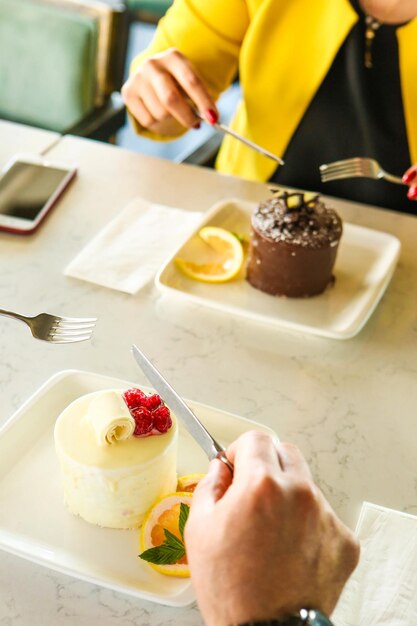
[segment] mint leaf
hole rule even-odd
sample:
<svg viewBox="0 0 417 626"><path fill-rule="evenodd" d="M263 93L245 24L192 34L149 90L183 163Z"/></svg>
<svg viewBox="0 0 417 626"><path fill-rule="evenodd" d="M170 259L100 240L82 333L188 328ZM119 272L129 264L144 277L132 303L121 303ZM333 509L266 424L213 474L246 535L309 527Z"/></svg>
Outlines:
<svg viewBox="0 0 417 626"><path fill-rule="evenodd" d="M165 539L164 543L159 546L156 546L145 551L139 555L140 558L148 562L156 564L174 564L186 554L185 547L182 541L172 533L168 529L164 528Z"/></svg>
<svg viewBox="0 0 417 626"><path fill-rule="evenodd" d="M184 542L184 530L189 514L190 510L190 506L184 503L181 503L180 506L179 527L179 531L181 536Z"/></svg>
<svg viewBox="0 0 417 626"><path fill-rule="evenodd" d="M147 550L138 555L140 558L148 562L156 564L174 564L185 555L185 549L184 545L179 542L182 548L175 548L165 543L159 546L154 547Z"/></svg>
<svg viewBox="0 0 417 626"><path fill-rule="evenodd" d="M248 241L248 240L247 236L237 232L231 231L232 233L241 244L247 243Z"/></svg>
<svg viewBox="0 0 417 626"><path fill-rule="evenodd" d="M165 541L163 545L167 545L174 549L185 549L183 542L166 528L163 528L165 536Z"/></svg>

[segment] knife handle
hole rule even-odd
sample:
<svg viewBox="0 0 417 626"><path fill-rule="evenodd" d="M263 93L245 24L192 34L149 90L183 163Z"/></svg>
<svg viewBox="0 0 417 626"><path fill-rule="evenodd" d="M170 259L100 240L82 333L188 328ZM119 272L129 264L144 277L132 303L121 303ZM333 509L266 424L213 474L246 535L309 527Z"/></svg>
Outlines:
<svg viewBox="0 0 417 626"><path fill-rule="evenodd" d="M233 475L234 471L234 467L232 463L228 459L224 450L219 450L219 451L216 456L216 458L223 462L226 465Z"/></svg>

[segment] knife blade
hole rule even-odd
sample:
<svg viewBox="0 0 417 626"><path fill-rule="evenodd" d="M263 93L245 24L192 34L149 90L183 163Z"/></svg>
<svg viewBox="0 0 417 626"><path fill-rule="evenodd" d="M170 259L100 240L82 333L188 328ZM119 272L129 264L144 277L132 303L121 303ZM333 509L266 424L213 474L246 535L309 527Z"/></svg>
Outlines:
<svg viewBox="0 0 417 626"><path fill-rule="evenodd" d="M188 431L195 440L205 452L210 460L217 458L227 465L227 466L233 474L233 466L226 456L225 450L210 434L198 418L171 386L157 369L139 349L134 343L131 350L139 367L152 385L164 400L172 411L182 420Z"/></svg>
<svg viewBox="0 0 417 626"><path fill-rule="evenodd" d="M268 158L273 160L279 164L284 166L284 160L280 157L263 147L248 139L228 126L227 126L220 122L209 123L201 113L193 106L193 110L195 114L200 120L209 124L213 128L220 132L231 136L242 143L259 153Z"/></svg>

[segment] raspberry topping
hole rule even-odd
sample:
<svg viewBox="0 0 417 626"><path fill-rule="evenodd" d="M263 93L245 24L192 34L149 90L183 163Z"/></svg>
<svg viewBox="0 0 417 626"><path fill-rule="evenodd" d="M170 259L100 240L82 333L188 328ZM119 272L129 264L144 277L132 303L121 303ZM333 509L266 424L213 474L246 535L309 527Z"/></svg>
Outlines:
<svg viewBox="0 0 417 626"><path fill-rule="evenodd" d="M137 388L132 388L124 392L123 396L126 403L130 411L131 411L138 407L142 406L143 399L147 397L146 394Z"/></svg>
<svg viewBox="0 0 417 626"><path fill-rule="evenodd" d="M141 437L152 435L158 435L166 432L172 427L172 421L169 409L158 394L154 394L147 396L144 392L137 388L132 388L124 392L123 397L136 424L134 432L134 436Z"/></svg>
<svg viewBox="0 0 417 626"><path fill-rule="evenodd" d="M145 407L149 410L152 411L156 409L161 406L162 401L161 397L157 394L154 394L150 396L145 396L145 397L140 405Z"/></svg>
<svg viewBox="0 0 417 626"><path fill-rule="evenodd" d="M150 411L145 408L141 407L132 411L132 415L134 418L136 424L134 432L134 436L142 436L146 435L150 433L154 426L154 422L153 417Z"/></svg>
<svg viewBox="0 0 417 626"><path fill-rule="evenodd" d="M154 426L159 432L163 433L167 432L172 425L172 420L170 416L170 412L167 406L164 405L155 410L152 414L154 422Z"/></svg>

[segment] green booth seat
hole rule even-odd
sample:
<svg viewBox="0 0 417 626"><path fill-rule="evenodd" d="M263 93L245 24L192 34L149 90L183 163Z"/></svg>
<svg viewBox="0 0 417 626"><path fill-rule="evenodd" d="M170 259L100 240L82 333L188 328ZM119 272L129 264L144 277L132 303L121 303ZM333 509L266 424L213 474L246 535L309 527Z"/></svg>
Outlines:
<svg viewBox="0 0 417 626"><path fill-rule="evenodd" d="M82 4L40 0L0 0L0 117L6 119L64 133L83 127L85 120L92 120L95 115L104 115L108 123L113 101L110 94L98 93L98 63L100 31L100 15L94 16L90 8L85 11ZM119 118L118 127L124 123L124 107L119 101L117 105ZM97 123L94 128L97 135ZM118 128L112 128L113 134Z"/></svg>
<svg viewBox="0 0 417 626"><path fill-rule="evenodd" d="M161 17L162 18L172 3L172 0L125 0L127 6L133 15L137 15L138 19L152 23L157 23Z"/></svg>

